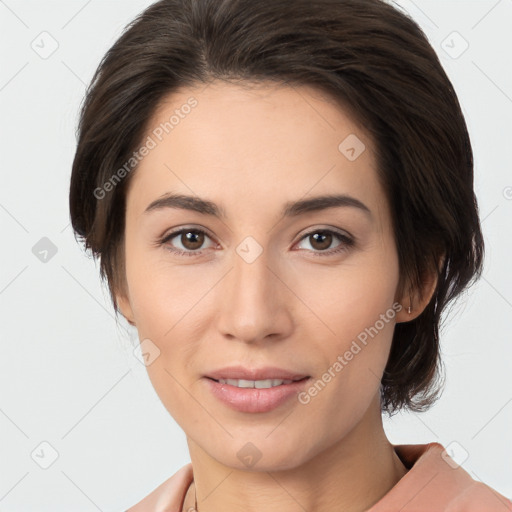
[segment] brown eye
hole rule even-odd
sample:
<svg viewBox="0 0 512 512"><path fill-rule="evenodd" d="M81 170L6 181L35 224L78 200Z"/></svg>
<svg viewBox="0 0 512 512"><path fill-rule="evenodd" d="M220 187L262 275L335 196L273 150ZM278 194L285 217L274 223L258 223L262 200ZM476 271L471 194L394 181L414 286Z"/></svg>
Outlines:
<svg viewBox="0 0 512 512"><path fill-rule="evenodd" d="M162 239L161 244L166 246L170 250L175 253L181 255L193 255L200 254L204 248L206 249L215 245L207 234L203 230L187 228L169 234ZM206 245L205 248L205 242L210 239L210 246Z"/></svg>
<svg viewBox="0 0 512 512"><path fill-rule="evenodd" d="M311 242L311 246L315 249L320 250L325 250L329 248L332 242L333 238L332 234L325 232L318 232L310 235Z"/></svg>
<svg viewBox="0 0 512 512"><path fill-rule="evenodd" d="M180 241L185 249L190 250L197 250L203 245L204 241L204 233L196 231L188 231L181 234Z"/></svg>
<svg viewBox="0 0 512 512"><path fill-rule="evenodd" d="M349 250L355 243L353 239L349 236L332 230L322 229L317 229L317 230L306 233L301 240L300 244L308 243L310 247L298 247L307 250L314 255L322 256L320 255L328 256L340 252Z"/></svg>

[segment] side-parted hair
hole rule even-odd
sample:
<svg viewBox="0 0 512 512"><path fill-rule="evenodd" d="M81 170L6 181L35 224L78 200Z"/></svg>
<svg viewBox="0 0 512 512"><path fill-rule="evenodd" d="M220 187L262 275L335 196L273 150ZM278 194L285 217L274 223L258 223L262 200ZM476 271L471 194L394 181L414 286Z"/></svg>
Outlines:
<svg viewBox="0 0 512 512"><path fill-rule="evenodd" d="M404 407L417 412L426 410L439 398L442 363L440 358L439 331L442 310L482 275L484 245L473 186L473 155L467 128L456 94L436 54L419 26L402 11L381 0L160 0L140 14L106 53L93 77L81 109L70 186L70 214L75 235L100 261L101 278L107 281L115 312L119 311L114 293L126 287L124 243L126 191L136 167L107 191L104 184L128 162L141 143L149 122L164 97L180 88L205 84L218 80L240 84L313 85L349 111L375 142L379 178L389 203L400 271L398 296L420 287L431 272L439 277L433 296L423 312L412 321L396 324L389 358L381 382L381 409L391 414Z"/></svg>

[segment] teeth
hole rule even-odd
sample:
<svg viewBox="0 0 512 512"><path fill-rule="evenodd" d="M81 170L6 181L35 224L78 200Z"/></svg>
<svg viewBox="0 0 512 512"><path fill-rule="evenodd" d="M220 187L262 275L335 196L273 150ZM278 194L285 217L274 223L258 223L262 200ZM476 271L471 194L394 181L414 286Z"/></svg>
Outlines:
<svg viewBox="0 0 512 512"><path fill-rule="evenodd" d="M242 388L257 388L262 389L269 388L277 386L284 384L289 384L293 382L292 380L271 379L263 380L257 380L231 379L219 379L218 383L226 384Z"/></svg>

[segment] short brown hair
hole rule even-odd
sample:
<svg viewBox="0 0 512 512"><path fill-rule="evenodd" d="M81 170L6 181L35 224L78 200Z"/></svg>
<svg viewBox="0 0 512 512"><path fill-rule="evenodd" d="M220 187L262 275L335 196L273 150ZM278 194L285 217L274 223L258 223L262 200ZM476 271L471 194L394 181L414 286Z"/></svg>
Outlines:
<svg viewBox="0 0 512 512"><path fill-rule="evenodd" d="M403 12L380 0L162 0L150 6L132 22L102 60L87 91L80 115L77 146L70 183L70 208L73 230L100 261L100 276L107 281L116 313L115 291L124 289L124 239L126 190L135 169L101 199L95 193L130 157L139 145L147 125L163 97L180 88L218 80L243 84L265 82L315 86L349 109L366 128L375 142L379 176L389 202L400 270L399 291L418 288L429 271L436 271L438 279L434 294L424 311L413 321L396 324L390 354L381 383L381 408L390 414L402 408L423 412L438 398L441 365L438 336L442 310L482 274L484 247L473 184L473 156L467 128L456 94L435 53L419 26Z"/></svg>

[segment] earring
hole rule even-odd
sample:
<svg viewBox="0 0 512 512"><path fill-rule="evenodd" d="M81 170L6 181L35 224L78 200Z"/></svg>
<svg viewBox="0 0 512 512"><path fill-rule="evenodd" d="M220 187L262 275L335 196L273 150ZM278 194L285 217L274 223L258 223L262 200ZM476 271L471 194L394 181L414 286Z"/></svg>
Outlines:
<svg viewBox="0 0 512 512"><path fill-rule="evenodd" d="M412 302L410 298L410 304L407 310L409 315L410 313L411 315L412 307Z"/></svg>

